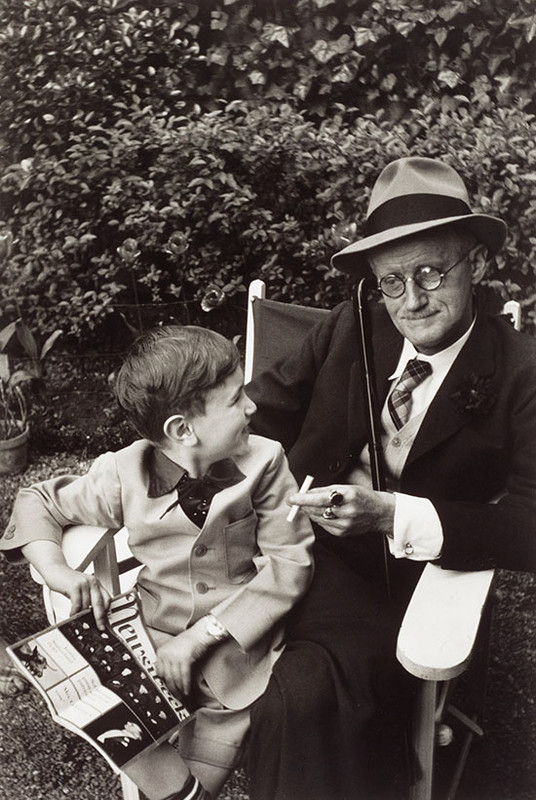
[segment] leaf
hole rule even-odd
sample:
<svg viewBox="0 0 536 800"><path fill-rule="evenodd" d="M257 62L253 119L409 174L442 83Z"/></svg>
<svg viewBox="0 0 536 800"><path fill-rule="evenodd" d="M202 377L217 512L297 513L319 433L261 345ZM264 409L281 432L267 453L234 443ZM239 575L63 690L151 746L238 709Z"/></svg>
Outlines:
<svg viewBox="0 0 536 800"><path fill-rule="evenodd" d="M452 2L447 3L437 12L438 16L446 22L450 22L456 15L461 14L466 12L466 3L461 0L450 1Z"/></svg>
<svg viewBox="0 0 536 800"><path fill-rule="evenodd" d="M0 352L3 351L16 331L18 319L17 321L10 323L6 326L0 331Z"/></svg>
<svg viewBox="0 0 536 800"><path fill-rule="evenodd" d="M311 53L320 63L325 64L339 52L334 45L334 43L323 40L317 40L311 48Z"/></svg>
<svg viewBox="0 0 536 800"><path fill-rule="evenodd" d="M353 28L354 32L354 39L355 43L358 48L362 47L372 42L376 42L377 38L376 34L369 28L361 27Z"/></svg>
<svg viewBox="0 0 536 800"><path fill-rule="evenodd" d="M266 75L259 71L255 70L249 74L249 79L253 85L264 85L266 82Z"/></svg>
<svg viewBox="0 0 536 800"><path fill-rule="evenodd" d="M440 48L444 44L449 32L446 28L441 28L434 33L434 38L436 43Z"/></svg>
<svg viewBox="0 0 536 800"><path fill-rule="evenodd" d="M455 88L459 84L460 80L460 75L456 72L452 70L448 69L440 72L437 77L439 82L449 86L449 88Z"/></svg>
<svg viewBox="0 0 536 800"><path fill-rule="evenodd" d="M414 29L416 24L414 21L396 20L393 22L393 26L398 33L406 38Z"/></svg>
<svg viewBox="0 0 536 800"><path fill-rule="evenodd" d="M38 359L38 346L35 338L29 327L24 323L19 321L17 328L17 336L25 351L30 358L34 359Z"/></svg>
<svg viewBox="0 0 536 800"><path fill-rule="evenodd" d="M8 354L0 353L0 381L8 381L10 374L9 359Z"/></svg>
<svg viewBox="0 0 536 800"><path fill-rule="evenodd" d="M63 334L63 330L56 330L46 339L41 350L40 359L43 360L50 351L59 337Z"/></svg>
<svg viewBox="0 0 536 800"><path fill-rule="evenodd" d="M332 74L332 78L333 82L350 83L355 77L355 68L351 68L348 64L344 64Z"/></svg>
<svg viewBox="0 0 536 800"><path fill-rule="evenodd" d="M13 389L21 384L34 380L37 376L31 371L26 369L21 369L13 372L9 380L10 389Z"/></svg>
<svg viewBox="0 0 536 800"><path fill-rule="evenodd" d="M290 42L289 31L283 26L270 23L266 23L263 27L261 38L267 41L274 42L278 42L288 49Z"/></svg>

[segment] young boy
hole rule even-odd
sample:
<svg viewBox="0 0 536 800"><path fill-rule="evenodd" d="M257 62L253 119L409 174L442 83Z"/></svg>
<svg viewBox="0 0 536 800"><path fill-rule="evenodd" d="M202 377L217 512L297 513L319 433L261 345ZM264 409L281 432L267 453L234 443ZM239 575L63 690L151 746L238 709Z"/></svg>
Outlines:
<svg viewBox="0 0 536 800"><path fill-rule="evenodd" d="M143 615L157 653L156 669L171 690L190 695L197 709L195 719L180 731L178 751L166 742L133 764L127 773L151 800L215 797L239 757L241 744L249 724L249 707L265 691L272 667L283 649L283 617L306 590L312 576L312 530L305 514L288 523L286 497L297 489L279 443L249 434L248 424L257 407L245 393L237 348L220 334L192 326L166 326L144 335L134 346L116 378L116 397L142 439L115 453L101 454L85 476L61 476L20 491L1 549L21 552L38 569L49 587L71 598L73 613L91 605L101 627L109 598L94 577L76 572L67 566L60 547L63 527L79 523L111 527L127 526L131 551L143 565L138 580Z"/></svg>

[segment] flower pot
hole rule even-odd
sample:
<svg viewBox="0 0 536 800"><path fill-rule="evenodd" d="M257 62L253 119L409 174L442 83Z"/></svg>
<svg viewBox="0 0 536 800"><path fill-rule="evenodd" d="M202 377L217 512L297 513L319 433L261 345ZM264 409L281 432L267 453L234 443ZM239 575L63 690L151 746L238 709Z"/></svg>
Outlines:
<svg viewBox="0 0 536 800"><path fill-rule="evenodd" d="M14 474L23 470L27 466L28 450L28 443L29 429L27 428L17 436L6 440L0 440L0 474Z"/></svg>

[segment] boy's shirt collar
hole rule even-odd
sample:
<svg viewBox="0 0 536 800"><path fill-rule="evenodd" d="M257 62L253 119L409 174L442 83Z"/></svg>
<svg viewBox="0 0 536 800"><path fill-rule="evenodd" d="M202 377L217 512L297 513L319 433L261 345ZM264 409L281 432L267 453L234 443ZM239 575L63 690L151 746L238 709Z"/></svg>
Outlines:
<svg viewBox="0 0 536 800"><path fill-rule="evenodd" d="M154 448L148 465L149 479L148 497L153 498L163 496L176 488L179 482L187 472L184 468L167 457L161 450ZM242 481L245 477L232 458L226 458L212 465L204 477L206 481L211 483L219 489L223 489Z"/></svg>

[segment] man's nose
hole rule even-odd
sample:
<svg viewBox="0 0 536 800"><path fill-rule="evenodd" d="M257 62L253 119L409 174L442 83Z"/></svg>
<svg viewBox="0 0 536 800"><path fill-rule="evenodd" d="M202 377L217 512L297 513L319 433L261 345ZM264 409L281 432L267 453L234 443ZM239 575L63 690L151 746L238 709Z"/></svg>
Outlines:
<svg viewBox="0 0 536 800"><path fill-rule="evenodd" d="M420 308L427 303L428 299L427 291L418 286L414 279L410 279L406 281L405 290L405 302L406 308L412 310Z"/></svg>

